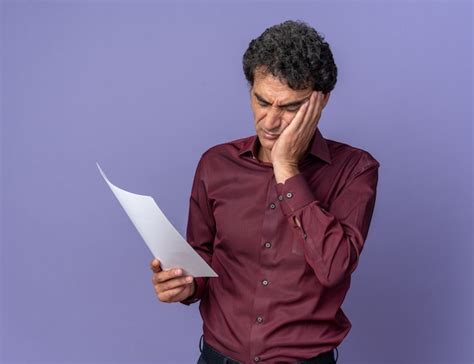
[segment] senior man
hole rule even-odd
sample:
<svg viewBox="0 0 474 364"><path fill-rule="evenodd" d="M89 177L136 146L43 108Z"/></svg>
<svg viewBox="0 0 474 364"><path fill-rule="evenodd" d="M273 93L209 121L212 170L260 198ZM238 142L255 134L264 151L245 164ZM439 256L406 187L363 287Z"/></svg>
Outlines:
<svg viewBox="0 0 474 364"><path fill-rule="evenodd" d="M345 143L324 138L317 126L337 80L337 69L329 45L317 31L302 21L287 21L266 29L259 37L251 41L243 57L243 70L248 83L256 135L250 136L213 146L203 153L198 163L191 192L187 232L187 240L218 274L217 278L184 276L180 269L162 270L156 259L151 262L154 286L159 299L164 302L179 302L188 305L200 300L199 308L203 321L203 334L199 364L230 363L336 363L334 352L353 326L341 308L366 239L375 204L379 162L368 152Z"/></svg>

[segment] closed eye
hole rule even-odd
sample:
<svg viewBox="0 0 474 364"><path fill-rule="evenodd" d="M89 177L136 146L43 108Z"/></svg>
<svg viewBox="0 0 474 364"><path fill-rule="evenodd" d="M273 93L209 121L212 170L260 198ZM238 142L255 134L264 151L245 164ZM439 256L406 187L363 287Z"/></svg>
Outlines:
<svg viewBox="0 0 474 364"><path fill-rule="evenodd" d="M290 106L284 107L285 110L291 112L295 112L299 110L300 106L301 105L296 105L298 106ZM264 102L258 101L258 104L262 107L266 107L270 105L270 104Z"/></svg>
<svg viewBox="0 0 474 364"><path fill-rule="evenodd" d="M288 103L285 105L280 105L279 107L284 109L289 112L294 112L298 111L301 106L305 101L309 99L309 97L306 97L306 98ZM266 101L263 97L259 95L255 92L253 92L254 95L259 106L264 107L271 105L271 104Z"/></svg>
<svg viewBox="0 0 474 364"><path fill-rule="evenodd" d="M300 106L299 105L297 106L286 107L286 110L291 112L295 112L299 110Z"/></svg>

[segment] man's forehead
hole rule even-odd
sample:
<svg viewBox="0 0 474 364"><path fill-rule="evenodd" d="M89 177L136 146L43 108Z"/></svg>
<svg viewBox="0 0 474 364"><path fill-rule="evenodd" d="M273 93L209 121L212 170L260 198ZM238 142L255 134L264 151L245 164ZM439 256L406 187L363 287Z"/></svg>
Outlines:
<svg viewBox="0 0 474 364"><path fill-rule="evenodd" d="M252 91L256 98L262 101L271 102L271 103L275 102L278 104L291 102L303 99L307 97L312 93L312 89L298 90L294 90L285 85L264 82L255 82Z"/></svg>
<svg viewBox="0 0 474 364"><path fill-rule="evenodd" d="M300 90L295 90L291 88L282 80L281 80L270 73L263 73L259 72L254 79L254 83L252 89L256 93L261 96L272 99L277 98L282 98L282 100L288 98L292 100L295 98L300 98L307 95L311 94L312 90L311 88L304 89Z"/></svg>

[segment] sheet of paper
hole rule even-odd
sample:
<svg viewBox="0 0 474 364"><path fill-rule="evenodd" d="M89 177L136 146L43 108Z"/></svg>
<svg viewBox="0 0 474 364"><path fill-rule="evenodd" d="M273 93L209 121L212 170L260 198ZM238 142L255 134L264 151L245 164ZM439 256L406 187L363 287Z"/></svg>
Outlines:
<svg viewBox="0 0 474 364"><path fill-rule="evenodd" d="M111 183L106 176L97 162L96 163L101 174L142 237L154 256L160 260L162 269L166 270L172 268L179 267L183 269L186 275L191 275L195 277L218 277L216 273L179 233L166 217L151 196L135 194L119 188Z"/></svg>

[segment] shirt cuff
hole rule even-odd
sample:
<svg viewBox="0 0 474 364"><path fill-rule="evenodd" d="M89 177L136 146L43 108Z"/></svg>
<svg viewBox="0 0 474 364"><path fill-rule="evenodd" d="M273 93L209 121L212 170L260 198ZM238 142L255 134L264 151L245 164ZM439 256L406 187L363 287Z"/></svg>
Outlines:
<svg viewBox="0 0 474 364"><path fill-rule="evenodd" d="M208 277L195 277L194 279L196 282L196 289L193 295L183 300L179 302L186 305L189 305L198 301L203 296L204 292L205 289L207 285L207 281Z"/></svg>
<svg viewBox="0 0 474 364"><path fill-rule="evenodd" d="M285 180L285 183L276 183L276 190L283 214L288 217L295 213L298 210L316 200L314 195L301 172Z"/></svg>

